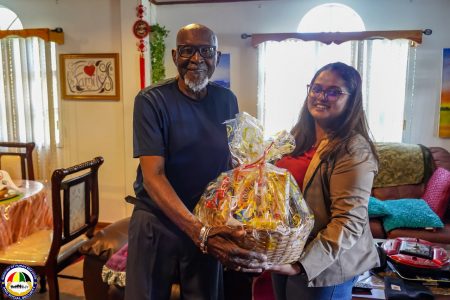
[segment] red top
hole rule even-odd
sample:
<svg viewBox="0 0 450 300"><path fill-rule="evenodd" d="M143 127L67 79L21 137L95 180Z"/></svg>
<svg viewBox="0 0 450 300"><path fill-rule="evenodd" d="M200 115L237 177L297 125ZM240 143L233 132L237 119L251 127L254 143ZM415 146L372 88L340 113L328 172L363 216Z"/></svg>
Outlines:
<svg viewBox="0 0 450 300"><path fill-rule="evenodd" d="M302 190L304 178L308 167L316 151L315 146L302 155L293 157L294 156L286 156L282 158L276 162L276 166L278 167L287 169L295 178L297 183L301 190Z"/></svg>

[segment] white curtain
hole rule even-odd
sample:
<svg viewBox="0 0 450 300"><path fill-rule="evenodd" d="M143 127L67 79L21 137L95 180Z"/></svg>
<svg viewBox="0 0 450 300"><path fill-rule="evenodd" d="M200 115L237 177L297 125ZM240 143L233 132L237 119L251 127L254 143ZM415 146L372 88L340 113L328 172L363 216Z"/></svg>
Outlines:
<svg viewBox="0 0 450 300"><path fill-rule="evenodd" d="M28 38L5 38L0 40L0 73L1 77L0 84L0 141L32 142L36 143L36 155L34 159L36 178L43 180L49 179L56 160L56 146L59 142L58 119L58 107L55 46L53 42L48 42L36 37Z"/></svg>
<svg viewBox="0 0 450 300"><path fill-rule="evenodd" d="M337 45L327 45L320 42L293 40L279 42L266 42L258 45L258 118L263 122L267 137L283 129L290 129L296 123L300 109L306 97L306 87L317 70L328 63L340 61L353 66L361 73L363 81L363 96L365 103L365 110L368 117L369 125L377 141L402 141L403 114L405 102L408 62L410 49L408 40L394 40L352 41Z"/></svg>
<svg viewBox="0 0 450 300"><path fill-rule="evenodd" d="M361 43L362 52L361 59L362 63L358 67L361 73L363 81L363 98L365 102L365 109L371 131L376 140L382 142L403 142L404 122L408 117L405 111L405 107L406 103L411 103L412 91L413 85L407 85L413 80L414 74L414 68L409 69L408 64L409 60L414 60L414 55L415 48L409 46L409 41L405 40L375 40ZM412 61L411 65L416 62Z"/></svg>

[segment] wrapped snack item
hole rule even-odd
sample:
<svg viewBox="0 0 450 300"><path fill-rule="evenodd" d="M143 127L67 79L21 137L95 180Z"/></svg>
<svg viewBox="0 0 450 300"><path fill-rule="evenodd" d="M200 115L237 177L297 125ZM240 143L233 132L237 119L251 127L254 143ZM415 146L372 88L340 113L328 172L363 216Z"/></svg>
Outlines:
<svg viewBox="0 0 450 300"><path fill-rule="evenodd" d="M294 137L285 131L279 133L267 141L263 140L263 128L256 119L246 113L236 114L236 118L227 122L227 129L231 154L240 164L237 168L221 174L217 179L209 184L196 207L194 212L203 223L210 226L235 225L244 225L248 233L239 246L244 248L266 254L271 264L290 263L297 260L300 256L308 236L313 226L313 217L293 177L287 170L279 168L268 162L279 158L285 154L292 152L295 147Z"/></svg>
<svg viewBox="0 0 450 300"><path fill-rule="evenodd" d="M0 171L0 200L4 200L12 198L18 196L20 193L19 188L15 185L7 171L1 170Z"/></svg>

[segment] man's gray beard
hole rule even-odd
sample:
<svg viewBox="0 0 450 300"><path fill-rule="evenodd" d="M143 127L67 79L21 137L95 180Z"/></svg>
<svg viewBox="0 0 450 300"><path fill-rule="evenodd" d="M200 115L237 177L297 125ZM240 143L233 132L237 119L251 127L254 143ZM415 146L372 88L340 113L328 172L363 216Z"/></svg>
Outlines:
<svg viewBox="0 0 450 300"><path fill-rule="evenodd" d="M184 80L186 85L189 89L195 93L197 93L203 90L207 85L209 81L209 80L207 77L198 82L195 82L188 79L190 78L185 77Z"/></svg>

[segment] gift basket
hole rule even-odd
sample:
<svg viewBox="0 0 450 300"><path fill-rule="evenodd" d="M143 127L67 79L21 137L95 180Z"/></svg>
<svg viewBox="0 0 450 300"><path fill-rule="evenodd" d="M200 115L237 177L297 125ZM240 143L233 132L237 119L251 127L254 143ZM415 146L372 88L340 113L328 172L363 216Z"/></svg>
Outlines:
<svg viewBox="0 0 450 300"><path fill-rule="evenodd" d="M239 243L239 247L265 254L269 264L278 264L291 263L298 260L302 252L308 236L313 227L314 219L306 203L294 178L286 169L279 168L268 162L278 159L294 150L295 144L294 137L285 131L279 133L268 140L264 142L264 131L258 120L246 113L239 113L234 120L226 121L229 145L231 153L238 166L230 171L222 173L217 179L208 185L194 211L197 217L207 226L240 225L246 228L247 234Z"/></svg>

